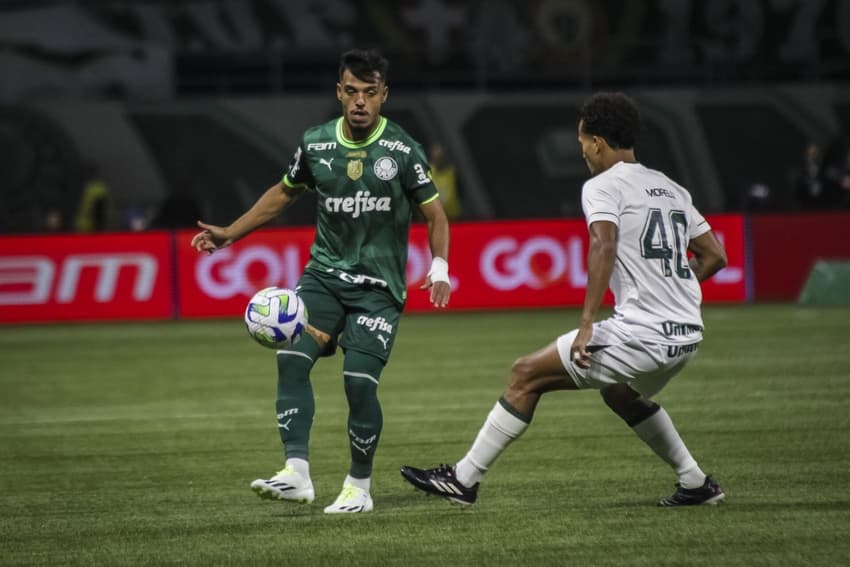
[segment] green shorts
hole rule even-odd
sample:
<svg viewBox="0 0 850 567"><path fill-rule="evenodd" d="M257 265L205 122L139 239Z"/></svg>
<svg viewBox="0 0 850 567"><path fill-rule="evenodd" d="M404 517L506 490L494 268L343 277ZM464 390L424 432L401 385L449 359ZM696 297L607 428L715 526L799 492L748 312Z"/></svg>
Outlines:
<svg viewBox="0 0 850 567"><path fill-rule="evenodd" d="M309 324L332 337L333 342L321 356L329 356L334 354L337 340L344 350L350 349L370 354L386 362L392 349L403 307L399 305L388 290L378 286L346 282L333 273L325 273L309 269L304 271L298 283L297 291L307 307Z"/></svg>

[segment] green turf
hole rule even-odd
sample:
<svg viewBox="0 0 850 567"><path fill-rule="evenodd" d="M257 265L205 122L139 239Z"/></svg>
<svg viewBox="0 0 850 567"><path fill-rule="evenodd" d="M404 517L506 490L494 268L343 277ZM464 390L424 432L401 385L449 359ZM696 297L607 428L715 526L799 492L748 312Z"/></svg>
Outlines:
<svg viewBox="0 0 850 567"><path fill-rule="evenodd" d="M707 338L695 362L659 396L702 466L721 481L729 497L720 507L673 510L655 508L655 499L672 491L673 475L591 392L555 393L543 398L532 428L502 456L483 483L477 505L468 511L416 493L398 475L399 464L430 466L461 457L502 388L512 360L575 326L577 311L406 316L380 391L386 421L374 478L375 513L353 517L325 517L320 510L335 497L347 468L348 454L340 357L320 362L314 373L317 413L312 438L312 464L317 502L304 506L259 500L247 487L252 479L272 473L282 464L274 415L275 365L273 353L251 342L239 321L12 327L0 327L0 562L4 565L570 565L707 565L850 565L850 309L783 306L706 308Z"/></svg>

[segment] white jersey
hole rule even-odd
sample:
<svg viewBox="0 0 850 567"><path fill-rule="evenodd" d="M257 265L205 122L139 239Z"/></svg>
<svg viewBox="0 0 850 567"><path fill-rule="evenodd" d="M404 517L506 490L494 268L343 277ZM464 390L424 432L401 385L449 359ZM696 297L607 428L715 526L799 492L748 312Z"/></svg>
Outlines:
<svg viewBox="0 0 850 567"><path fill-rule="evenodd" d="M582 205L588 226L595 221L610 221L618 226L617 252L614 269L609 286L615 297L615 319L626 325L635 337L646 341L665 344L688 344L702 340L703 325L700 310L702 296L699 281L689 268L687 250L690 240L709 231L711 227L693 205L689 192L662 173L636 163L620 162L586 182L582 191Z"/></svg>

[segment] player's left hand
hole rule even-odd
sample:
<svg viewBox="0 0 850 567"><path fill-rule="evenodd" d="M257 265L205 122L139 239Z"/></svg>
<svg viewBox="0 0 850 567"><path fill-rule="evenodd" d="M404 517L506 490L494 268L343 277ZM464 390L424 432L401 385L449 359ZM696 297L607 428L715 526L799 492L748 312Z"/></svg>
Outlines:
<svg viewBox="0 0 850 567"><path fill-rule="evenodd" d="M448 304L451 292L451 286L449 283L440 281L432 282L430 276L427 276L423 285L419 288L423 290L430 288L430 302L437 308L445 308Z"/></svg>
<svg viewBox="0 0 850 567"><path fill-rule="evenodd" d="M592 337L592 326L586 328L580 327L576 337L570 349L570 357L573 363L582 368L589 369L591 365L590 357L591 353L586 349Z"/></svg>

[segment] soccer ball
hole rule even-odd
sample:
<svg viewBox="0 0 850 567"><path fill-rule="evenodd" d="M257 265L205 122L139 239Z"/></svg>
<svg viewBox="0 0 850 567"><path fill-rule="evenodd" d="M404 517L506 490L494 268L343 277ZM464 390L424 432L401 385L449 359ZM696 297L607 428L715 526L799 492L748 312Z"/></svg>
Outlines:
<svg viewBox="0 0 850 567"><path fill-rule="evenodd" d="M244 317L248 332L259 344L272 349L281 349L290 347L299 341L306 327L308 319L308 314L304 303L295 291L286 288L268 287L257 292L250 300L247 306Z"/></svg>

